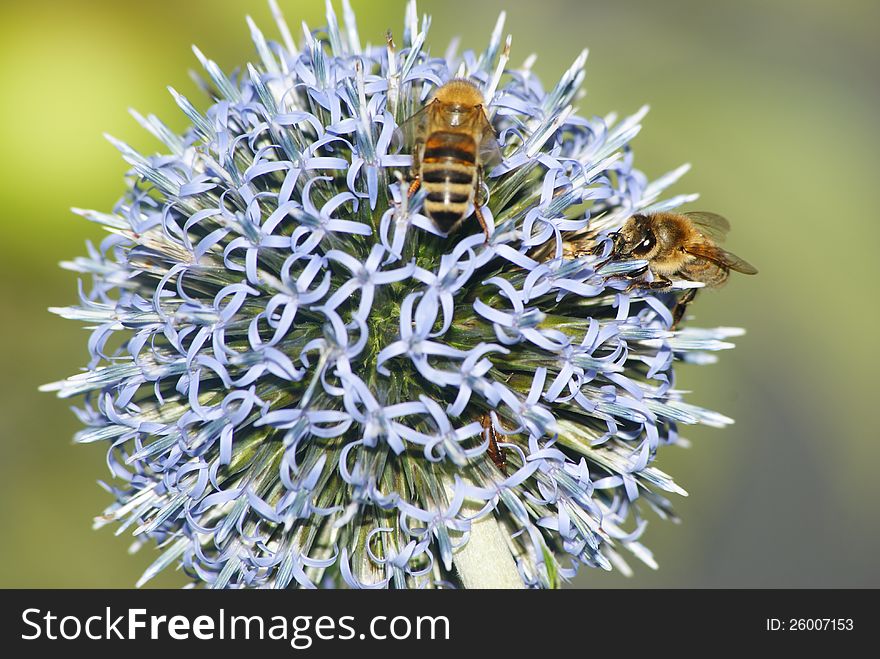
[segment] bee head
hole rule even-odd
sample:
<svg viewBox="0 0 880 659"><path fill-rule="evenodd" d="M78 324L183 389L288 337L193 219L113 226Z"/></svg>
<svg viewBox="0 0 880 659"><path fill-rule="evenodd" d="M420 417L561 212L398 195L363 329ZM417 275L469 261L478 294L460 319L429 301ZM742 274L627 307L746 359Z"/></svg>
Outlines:
<svg viewBox="0 0 880 659"><path fill-rule="evenodd" d="M640 214L636 214L629 218L621 229L614 236L614 252L619 257L629 257L641 259L650 259L659 251L658 237L650 217Z"/></svg>

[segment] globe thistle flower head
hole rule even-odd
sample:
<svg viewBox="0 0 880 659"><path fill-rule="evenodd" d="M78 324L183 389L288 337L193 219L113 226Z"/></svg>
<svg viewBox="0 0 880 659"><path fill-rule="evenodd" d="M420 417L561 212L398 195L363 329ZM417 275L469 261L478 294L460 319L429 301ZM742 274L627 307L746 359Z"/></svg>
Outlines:
<svg viewBox="0 0 880 659"><path fill-rule="evenodd" d="M281 41L271 41L249 20L258 60L230 76L196 49L211 101L205 112L172 89L192 127L178 136L154 116L134 115L162 144L163 154L146 156L111 138L130 167L127 192L111 212L76 211L110 231L108 239L65 267L85 275L78 305L53 311L91 325L90 362L84 372L46 387L64 397L83 396L77 442L106 442L114 503L97 519L162 548L141 583L168 566L180 565L194 583L218 587L348 587L557 586L583 566L626 569L625 552L653 566L651 554L640 542L647 510L672 516L665 493L685 493L652 463L660 447L679 443L678 424L726 425L731 420L686 402L674 385L674 361L708 362L739 330L670 329L669 294L630 289L627 275L645 270L645 260L609 261L607 235L635 212L675 209L696 196L661 197L686 166L650 183L634 166L630 143L646 110L627 118L582 116L573 109L584 77L585 52L546 90L531 69L534 56L515 68L501 17L482 52L448 50L441 58L427 46L429 20L408 5L401 40L363 47L350 6L343 2L342 24L328 3L326 29L304 31L297 43L273 2ZM439 86L457 77L478 85L504 158L484 176L488 238L472 216L448 236L424 213L425 191L408 196L412 154L394 135ZM589 240L599 247L572 258L563 247L572 239Z"/></svg>

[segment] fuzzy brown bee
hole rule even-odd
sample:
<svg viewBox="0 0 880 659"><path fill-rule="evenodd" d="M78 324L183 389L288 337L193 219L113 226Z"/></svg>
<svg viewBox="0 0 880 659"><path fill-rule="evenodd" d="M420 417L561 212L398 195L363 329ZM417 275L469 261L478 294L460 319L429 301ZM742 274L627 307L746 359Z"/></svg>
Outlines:
<svg viewBox="0 0 880 659"><path fill-rule="evenodd" d="M439 229L447 233L454 231L465 218L472 202L475 214L488 239L489 231L481 210L483 170L500 161L501 155L494 131L487 117L484 98L477 86L467 80L455 79L438 88L426 106L401 125L399 132L411 146L413 161L411 173L412 179L408 195L412 196L422 186L428 191L424 204L424 211L436 224Z"/></svg>
<svg viewBox="0 0 880 659"><path fill-rule="evenodd" d="M729 222L723 217L714 213L700 212L677 213L663 212L651 214L637 214L630 217L619 231L611 235L614 244L610 258L615 259L637 258L646 260L654 278L650 283L633 283L632 288L645 287L657 290L667 289L671 286L673 277L702 283L707 287L718 287L726 283L731 270L746 274L757 274L757 269L739 257L719 247L717 243L722 242L730 228ZM698 289L687 289L680 297L673 311L673 328L680 322L687 306L694 298Z"/></svg>

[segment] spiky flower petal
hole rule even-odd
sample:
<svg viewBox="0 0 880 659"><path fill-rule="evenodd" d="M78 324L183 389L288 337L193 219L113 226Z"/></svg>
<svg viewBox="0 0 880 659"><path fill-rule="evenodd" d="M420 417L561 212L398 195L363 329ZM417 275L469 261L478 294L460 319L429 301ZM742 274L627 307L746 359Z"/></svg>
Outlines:
<svg viewBox="0 0 880 659"><path fill-rule="evenodd" d="M731 420L684 402L673 381L674 360L706 361L706 352L727 348L736 329L670 331L669 295L627 292L627 275L646 265L642 260L606 263L598 256L563 258L563 240L578 235L598 241L635 211L671 209L695 197L660 198L686 167L650 183L633 165L629 145L646 110L624 119L577 116L572 105L584 76L585 52L547 92L529 67L508 68L510 37L503 41L503 15L483 52L431 56L426 44L429 21L409 5L400 46L362 47L349 6L344 2L344 30L328 5L328 26L295 42L273 3L283 42L271 42L249 21L260 62L231 77L198 51L212 102L205 113L172 89L192 128L178 136L153 116L134 115L168 150L148 157L113 139L131 169L128 192L111 213L77 211L112 234L67 267L89 277L78 305L54 311L93 326L86 371L46 388L66 397L84 394L78 442L106 442L115 500L97 523L113 522L164 549L142 580L178 563L193 580L215 587L518 585L554 587L580 566L623 566L622 549L653 565L651 554L639 542L646 508L670 515L664 492L684 492L651 463L660 447L678 442L677 423L723 425ZM488 242L474 219L447 237L421 212L422 194L406 198L409 155L392 146L396 126L422 106L433 89L454 77L467 77L483 90L505 160L487 175L486 216L495 227ZM501 437L506 467L490 459L485 414ZM477 574L488 559L502 574L487 581Z"/></svg>

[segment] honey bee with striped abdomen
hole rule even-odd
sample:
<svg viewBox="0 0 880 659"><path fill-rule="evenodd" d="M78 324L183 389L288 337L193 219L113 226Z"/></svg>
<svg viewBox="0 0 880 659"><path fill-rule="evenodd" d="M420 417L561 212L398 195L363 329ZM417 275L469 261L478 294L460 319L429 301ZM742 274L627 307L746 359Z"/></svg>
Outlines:
<svg viewBox="0 0 880 659"><path fill-rule="evenodd" d="M412 181L408 193L410 197L422 186L428 191L423 209L441 231L449 233L455 230L467 216L468 208L473 204L475 214L488 239L489 231L481 210L483 170L501 160L501 153L486 112L483 94L474 83L462 79L454 79L438 88L425 107L401 125L400 129L412 150Z"/></svg>
<svg viewBox="0 0 880 659"><path fill-rule="evenodd" d="M636 214L629 218L620 230L612 234L613 246L610 259L633 258L646 260L654 278L650 283L633 283L632 288L645 287L657 290L671 288L673 277L703 284L707 287L719 287L726 283L731 270L746 274L757 274L757 269L739 257L718 246L725 238L731 226L725 218L714 213L700 212L675 213L661 212L650 214ZM673 310L673 329L682 318L687 305L693 300L698 289L692 288L684 291Z"/></svg>

